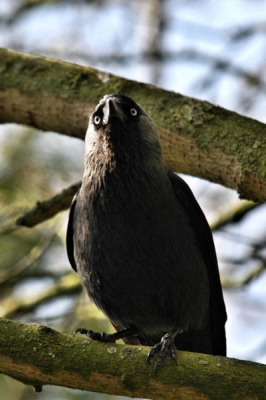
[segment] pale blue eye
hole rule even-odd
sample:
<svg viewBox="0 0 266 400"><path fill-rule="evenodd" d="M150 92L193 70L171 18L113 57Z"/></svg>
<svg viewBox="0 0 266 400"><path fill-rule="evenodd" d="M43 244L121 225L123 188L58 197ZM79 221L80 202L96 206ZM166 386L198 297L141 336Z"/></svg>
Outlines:
<svg viewBox="0 0 266 400"><path fill-rule="evenodd" d="M136 109L135 108L131 108L130 111L130 112L132 116L136 116L138 113Z"/></svg>
<svg viewBox="0 0 266 400"><path fill-rule="evenodd" d="M95 116L93 120L93 121L95 125L99 125L101 121L101 118L99 116Z"/></svg>

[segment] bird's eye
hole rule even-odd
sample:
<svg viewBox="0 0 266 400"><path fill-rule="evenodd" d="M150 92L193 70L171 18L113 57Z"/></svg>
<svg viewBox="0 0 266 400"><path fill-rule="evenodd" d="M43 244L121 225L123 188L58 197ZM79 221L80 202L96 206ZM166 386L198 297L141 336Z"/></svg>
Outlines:
<svg viewBox="0 0 266 400"><path fill-rule="evenodd" d="M95 115L93 121L95 125L99 125L101 121L101 118L100 117L96 115L96 117Z"/></svg>
<svg viewBox="0 0 266 400"><path fill-rule="evenodd" d="M132 116L136 116L138 113L136 109L135 108L131 108L130 111L130 112Z"/></svg>

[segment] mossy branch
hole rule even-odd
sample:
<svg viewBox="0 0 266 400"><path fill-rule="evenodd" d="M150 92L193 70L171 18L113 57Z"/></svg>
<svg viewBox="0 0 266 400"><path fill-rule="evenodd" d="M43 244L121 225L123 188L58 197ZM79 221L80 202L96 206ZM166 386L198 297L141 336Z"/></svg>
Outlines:
<svg viewBox="0 0 266 400"><path fill-rule="evenodd" d="M29 125L44 130L53 131L84 139L88 117L101 97L107 93L120 92L132 97L144 107L154 120L161 136L165 159L173 170L201 177L237 190L241 197L257 201L266 201L266 125L205 102L190 98L149 85L128 80L90 68L37 56L33 56L0 49L0 123L13 122Z"/></svg>
<svg viewBox="0 0 266 400"><path fill-rule="evenodd" d="M111 343L107 344L92 341L88 339L63 334L44 326L19 323L4 319L0 319L0 372L12 377L26 384L34 386L38 390L45 385L56 385L72 388L124 396L156 399L200 399L204 398L219 399L266 399L266 366L254 363L225 358L185 352L178 352L178 366L169 357L159 372L157 378L154 377L152 366L147 366L147 358L148 348L139 346L131 346Z"/></svg>

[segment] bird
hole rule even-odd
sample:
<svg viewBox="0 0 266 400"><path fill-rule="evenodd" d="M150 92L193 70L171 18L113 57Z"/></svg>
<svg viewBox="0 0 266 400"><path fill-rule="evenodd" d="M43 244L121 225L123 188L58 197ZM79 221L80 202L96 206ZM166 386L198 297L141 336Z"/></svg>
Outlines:
<svg viewBox="0 0 266 400"><path fill-rule="evenodd" d="M117 332L109 334L100 333L80 327L76 331L98 341L112 342L122 338L126 344L138 344L151 347L148 354L149 365L155 356L154 370L156 375L168 353L176 361L176 349L207 354L226 356L226 346L225 323L227 318L213 237L205 216L187 183L168 166L164 160L160 138L154 122L137 102L123 94L107 94L101 99L90 117L85 139L85 166L81 187L74 197L70 209L66 241L68 258L72 267L79 275L83 286L89 297L108 318Z"/></svg>

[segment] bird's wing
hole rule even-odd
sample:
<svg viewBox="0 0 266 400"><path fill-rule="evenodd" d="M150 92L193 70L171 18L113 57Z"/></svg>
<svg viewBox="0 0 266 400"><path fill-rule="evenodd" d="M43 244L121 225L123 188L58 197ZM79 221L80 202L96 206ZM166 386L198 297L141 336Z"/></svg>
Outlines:
<svg viewBox="0 0 266 400"><path fill-rule="evenodd" d="M217 259L212 234L205 216L195 198L191 190L184 180L170 170L169 173L169 178L176 197L185 209L197 238L208 273L210 284L210 302L211 324L211 331L213 346L213 353L217 355L226 355L225 323L227 318L226 312L220 280Z"/></svg>
<svg viewBox="0 0 266 400"><path fill-rule="evenodd" d="M67 253L69 261L73 269L77 272L77 268L76 263L74 257L74 250L73 231L73 222L77 197L77 196L79 192L77 192L74 197L70 208L69 218L67 230L66 241Z"/></svg>

